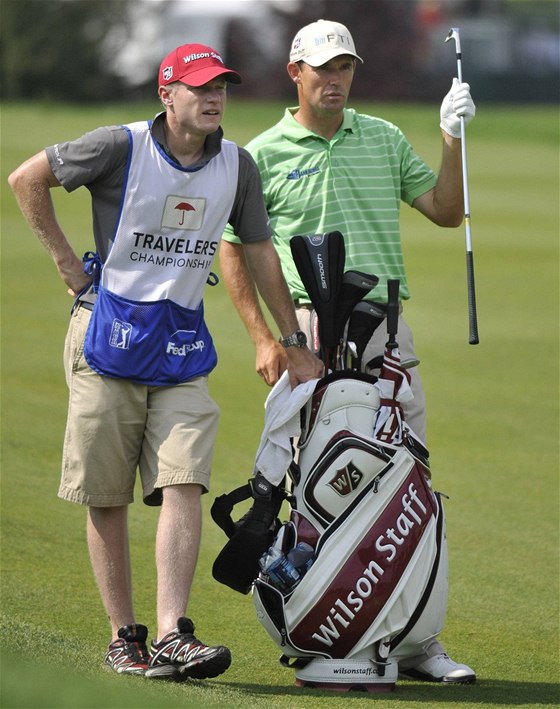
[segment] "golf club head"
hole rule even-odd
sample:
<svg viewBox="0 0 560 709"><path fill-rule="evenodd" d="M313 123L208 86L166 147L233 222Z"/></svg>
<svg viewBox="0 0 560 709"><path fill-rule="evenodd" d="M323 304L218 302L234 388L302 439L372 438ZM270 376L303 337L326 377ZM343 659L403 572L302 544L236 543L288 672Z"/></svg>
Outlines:
<svg viewBox="0 0 560 709"><path fill-rule="evenodd" d="M448 34L444 41L447 42L453 39L455 41L457 53L461 53L460 39L459 28L455 27L451 27Z"/></svg>
<svg viewBox="0 0 560 709"><path fill-rule="evenodd" d="M383 364L383 355L378 355L370 360L366 363L364 369L366 373L370 374L374 374L376 370L380 370ZM410 358L400 362L401 369L410 369L416 367L420 364L420 360L416 358Z"/></svg>

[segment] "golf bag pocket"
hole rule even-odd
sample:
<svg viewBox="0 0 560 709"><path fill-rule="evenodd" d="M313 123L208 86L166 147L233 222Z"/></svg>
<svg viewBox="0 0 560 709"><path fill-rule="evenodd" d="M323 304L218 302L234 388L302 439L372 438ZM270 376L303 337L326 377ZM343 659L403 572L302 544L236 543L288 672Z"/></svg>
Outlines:
<svg viewBox="0 0 560 709"><path fill-rule="evenodd" d="M140 302L127 299L100 286L84 342L84 356L89 366L97 373L111 377L122 378L151 386L163 386L177 384L209 373L217 364L217 357L213 342L204 320L203 303L195 310L187 309L169 300L150 302Z"/></svg>
<svg viewBox="0 0 560 709"><path fill-rule="evenodd" d="M259 569L258 561L273 541L273 533L261 523L257 521L250 521L240 527L223 548L215 560L212 569L212 576L219 582L243 594L248 594Z"/></svg>
<svg viewBox="0 0 560 709"><path fill-rule="evenodd" d="M436 495L432 492L426 469L404 448L398 448L382 476L370 482L346 510L328 525L316 544L314 563L290 593L283 594L261 575L254 583L253 596L258 618L285 655L295 657L350 658L371 648L373 658L375 643L389 642L409 625L415 610L430 592L430 581L439 559L438 550L442 536L439 521L442 510Z"/></svg>

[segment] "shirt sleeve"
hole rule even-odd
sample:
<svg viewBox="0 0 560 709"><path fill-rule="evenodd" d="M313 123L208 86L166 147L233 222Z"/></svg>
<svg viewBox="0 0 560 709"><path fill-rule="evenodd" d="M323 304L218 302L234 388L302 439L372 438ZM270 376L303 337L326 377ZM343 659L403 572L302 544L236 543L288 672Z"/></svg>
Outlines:
<svg viewBox="0 0 560 709"><path fill-rule="evenodd" d="M246 149L239 147L239 174L238 185L234 204L230 215L229 222L223 238L234 243L252 243L270 238L272 234L264 202L261 178L256 163Z"/></svg>
<svg viewBox="0 0 560 709"><path fill-rule="evenodd" d="M108 186L114 180L116 185L122 177L122 171L127 159L128 151L128 137L126 132L121 126L110 126L95 129L74 140L61 143L46 148L46 153L51 167L57 179L69 193L84 185L90 189L98 183L102 182Z"/></svg>
<svg viewBox="0 0 560 709"><path fill-rule="evenodd" d="M403 134L399 132L402 137L401 146L401 199L410 206L416 198L435 187L437 181L437 177L435 173L415 152L412 147Z"/></svg>

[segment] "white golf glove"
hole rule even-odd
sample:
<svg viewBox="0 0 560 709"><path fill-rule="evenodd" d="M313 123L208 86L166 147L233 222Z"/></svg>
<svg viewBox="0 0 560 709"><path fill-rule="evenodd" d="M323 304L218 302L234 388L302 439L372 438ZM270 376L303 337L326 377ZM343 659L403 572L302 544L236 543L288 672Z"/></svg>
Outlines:
<svg viewBox="0 0 560 709"><path fill-rule="evenodd" d="M451 136L455 138L461 138L460 123L460 116L464 116L465 126L469 123L475 115L476 109L475 105L470 94L470 86L466 83L459 83L457 78L454 78L451 89L443 100L440 110L440 116L441 120L440 127Z"/></svg>

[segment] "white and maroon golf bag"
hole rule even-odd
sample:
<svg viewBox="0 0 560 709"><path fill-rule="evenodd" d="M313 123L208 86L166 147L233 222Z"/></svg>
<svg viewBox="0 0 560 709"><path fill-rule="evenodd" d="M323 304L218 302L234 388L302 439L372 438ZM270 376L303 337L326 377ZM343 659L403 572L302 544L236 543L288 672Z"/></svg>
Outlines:
<svg viewBox="0 0 560 709"><path fill-rule="evenodd" d="M282 652L285 663L295 668L297 684L341 689L358 685L374 691L391 690L397 679L398 666L395 658L409 655L439 633L443 626L447 592L447 563L443 510L440 498L432 489L425 450L408 430L399 443L390 443L373 434L380 409L379 392L372 377L337 373L318 382L317 387L303 411L297 463L291 466L290 519L277 532L274 544L290 560L291 550L303 542L313 548L312 563L308 559L292 587L288 578L262 571L254 582L253 596L258 618Z"/></svg>
<svg viewBox="0 0 560 709"><path fill-rule="evenodd" d="M216 500L211 514L231 538L213 566L216 579L246 594L251 589L257 617L281 652L281 662L295 670L296 685L343 690L357 687L371 691L391 691L398 678L398 658L418 654L443 628L447 598L447 557L444 515L440 494L433 492L427 451L403 420L401 403L411 396L408 373L401 367L395 336L398 313L398 281L396 301L390 289L387 322L389 337L379 377L344 368L291 391L286 377L278 383L267 400L265 426L255 465L256 476L250 484ZM254 507L235 525L229 516L233 505L252 495ZM289 518L283 525L277 520L287 468ZM328 357L340 361L330 347Z"/></svg>

